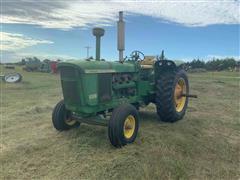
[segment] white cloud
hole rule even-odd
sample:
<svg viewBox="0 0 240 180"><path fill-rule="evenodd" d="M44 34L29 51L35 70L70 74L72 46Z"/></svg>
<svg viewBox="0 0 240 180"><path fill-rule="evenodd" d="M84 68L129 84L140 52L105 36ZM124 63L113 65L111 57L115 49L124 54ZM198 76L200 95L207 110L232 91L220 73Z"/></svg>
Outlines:
<svg viewBox="0 0 240 180"><path fill-rule="evenodd" d="M32 46L40 44L50 44L54 43L52 41L44 40L32 39L34 38L27 37L22 34L11 33L5 32L0 32L1 41L0 50L3 51L14 51L26 48Z"/></svg>
<svg viewBox="0 0 240 180"><path fill-rule="evenodd" d="M38 0L40 1L32 1L20 0L17 2L15 1L3 2L2 23L11 23L32 24L47 28L70 29L74 27L79 27L83 28L91 26L108 26L114 24L117 18L117 12L121 10L126 11L128 15L144 15L154 17L162 21L168 21L181 24L187 26L205 26L213 24L240 24L239 11L239 1L229 0L220 0L216 1L206 0L200 0L190 1L186 0L182 1L124 1L81 1L77 0L73 1L49 1L49 2Z"/></svg>

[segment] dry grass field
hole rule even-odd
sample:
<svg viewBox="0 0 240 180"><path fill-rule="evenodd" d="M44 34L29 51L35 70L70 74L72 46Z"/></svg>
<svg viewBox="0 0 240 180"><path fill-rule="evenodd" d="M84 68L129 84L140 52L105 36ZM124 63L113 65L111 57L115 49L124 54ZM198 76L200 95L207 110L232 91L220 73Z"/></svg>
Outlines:
<svg viewBox="0 0 240 180"><path fill-rule="evenodd" d="M140 110L140 126L139 133L135 142L120 149L116 149L110 145L107 134L107 128L83 124L79 128L64 132L57 132L53 127L51 121L51 115L53 107L62 97L59 76L51 74L23 72L19 69L24 78L22 83L14 84L8 84L1 82L1 110L0 175L0 179L127 179L240 179L239 165L240 161L240 111L239 107L240 97L240 75L235 72L216 72L189 74L191 92L198 95L199 99L191 99L185 118L177 123L168 123L158 122L154 104Z"/></svg>

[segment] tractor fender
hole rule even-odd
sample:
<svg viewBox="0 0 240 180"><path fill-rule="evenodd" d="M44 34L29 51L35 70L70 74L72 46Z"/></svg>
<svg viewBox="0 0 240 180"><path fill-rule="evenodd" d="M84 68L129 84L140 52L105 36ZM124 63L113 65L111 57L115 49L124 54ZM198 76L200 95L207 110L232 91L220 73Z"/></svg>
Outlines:
<svg viewBox="0 0 240 180"><path fill-rule="evenodd" d="M177 66L173 61L169 60L158 60L160 61L156 61L154 65L154 71L156 76L158 76L160 74L167 72L174 72L172 73L176 72L175 73L178 71L179 67L177 67Z"/></svg>

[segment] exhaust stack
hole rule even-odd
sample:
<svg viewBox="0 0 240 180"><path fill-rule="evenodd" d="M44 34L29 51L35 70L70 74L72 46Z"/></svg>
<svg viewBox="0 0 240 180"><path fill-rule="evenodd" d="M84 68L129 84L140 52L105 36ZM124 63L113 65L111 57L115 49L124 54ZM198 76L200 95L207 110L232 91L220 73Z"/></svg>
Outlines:
<svg viewBox="0 0 240 180"><path fill-rule="evenodd" d="M123 52L125 49L125 22L123 20L123 13L121 10L119 13L119 21L117 22L118 30L118 43L117 45L119 53L119 61L122 62L123 62L124 58L123 60Z"/></svg>
<svg viewBox="0 0 240 180"><path fill-rule="evenodd" d="M105 31L103 30L105 29L99 28L94 28L92 32L95 37L96 35L96 60L99 61L100 61L100 56L101 42L101 36L103 36Z"/></svg>

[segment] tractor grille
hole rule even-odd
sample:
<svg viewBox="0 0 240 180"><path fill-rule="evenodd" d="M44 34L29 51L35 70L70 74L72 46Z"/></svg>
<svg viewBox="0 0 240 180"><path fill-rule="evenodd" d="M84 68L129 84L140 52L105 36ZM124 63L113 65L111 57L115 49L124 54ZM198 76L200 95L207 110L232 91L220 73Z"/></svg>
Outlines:
<svg viewBox="0 0 240 180"><path fill-rule="evenodd" d="M98 74L98 80L99 84L98 85L99 101L101 102L105 102L111 100L111 89L112 75L110 74Z"/></svg>
<svg viewBox="0 0 240 180"><path fill-rule="evenodd" d="M78 104L80 103L80 96L78 90L77 72L77 70L75 68L71 67L62 67L60 70L61 79L63 95L64 96L64 100L69 103Z"/></svg>
<svg viewBox="0 0 240 180"><path fill-rule="evenodd" d="M61 78L76 78L76 72L77 72L74 68L70 67L64 67L60 69Z"/></svg>
<svg viewBox="0 0 240 180"><path fill-rule="evenodd" d="M77 82L78 81L63 81L62 79L62 87L64 99L65 100L68 102L76 104L80 104L80 96L78 91Z"/></svg>

